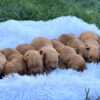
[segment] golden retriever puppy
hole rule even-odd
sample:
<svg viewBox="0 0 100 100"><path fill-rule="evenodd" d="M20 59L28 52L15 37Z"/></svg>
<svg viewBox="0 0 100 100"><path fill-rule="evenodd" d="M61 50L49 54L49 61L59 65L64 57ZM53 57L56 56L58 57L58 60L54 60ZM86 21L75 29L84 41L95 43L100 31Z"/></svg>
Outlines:
<svg viewBox="0 0 100 100"><path fill-rule="evenodd" d="M52 45L51 41L48 39L43 37L40 37L33 39L31 43L33 47L37 50L41 49L42 47L48 45Z"/></svg>
<svg viewBox="0 0 100 100"><path fill-rule="evenodd" d="M40 52L43 56L44 68L45 66L44 70L47 72L51 72L50 71L57 68L58 67L59 59L59 55L56 50L56 48L55 50L52 46L48 45L43 47L40 49Z"/></svg>
<svg viewBox="0 0 100 100"><path fill-rule="evenodd" d="M87 51L82 41L77 38L77 37L70 33L71 34L64 34L59 37L59 41L63 43L64 45L69 46L75 49L77 53L78 54L84 57L85 58L87 58Z"/></svg>
<svg viewBox="0 0 100 100"><path fill-rule="evenodd" d="M83 71L85 68L86 70L85 61L82 56L81 56L77 54L73 54L75 55L71 55L67 58L69 58L68 61L67 66L68 64L68 68L71 68L78 71Z"/></svg>
<svg viewBox="0 0 100 100"><path fill-rule="evenodd" d="M60 66L62 68L66 67L64 68L72 68L77 70L78 71L83 71L86 67L85 65L85 61L81 55L76 54L76 53L75 49L68 46L64 46L63 44L58 41L54 40L52 40L53 45L54 47L58 52L60 56L60 65L64 65L62 66L64 67Z"/></svg>
<svg viewBox="0 0 100 100"><path fill-rule="evenodd" d="M83 42L84 42L89 39L93 39L97 41L98 41L98 37L99 38L97 34L93 32L89 31L84 32L80 33L80 35L79 39Z"/></svg>
<svg viewBox="0 0 100 100"><path fill-rule="evenodd" d="M17 50L23 55L29 50L34 50L34 48L31 44L23 43L25 44L21 44L16 47L16 51Z"/></svg>
<svg viewBox="0 0 100 100"><path fill-rule="evenodd" d="M99 44L96 40L92 39L89 39L84 42L86 48L88 52L87 61L90 62L98 62L100 58L100 48Z"/></svg>
<svg viewBox="0 0 100 100"><path fill-rule="evenodd" d="M74 34L70 33L68 34L63 34L58 38L60 42L61 42L65 45L70 45L69 42L70 40L72 42L74 38L76 38Z"/></svg>
<svg viewBox="0 0 100 100"><path fill-rule="evenodd" d="M43 57L44 56L40 55L40 52L36 50L31 50L27 51L24 55L24 59L27 65L28 71L29 76L31 74L35 74L33 75L43 73Z"/></svg>
<svg viewBox="0 0 100 100"><path fill-rule="evenodd" d="M66 46L62 47L64 48L59 49L59 52L61 56L61 58L64 62L65 66L67 66L69 68L76 69L78 71L82 71L86 68L85 63L85 61L81 55L76 54L76 53L73 48Z"/></svg>
<svg viewBox="0 0 100 100"><path fill-rule="evenodd" d="M57 50L60 50L58 49L64 46L64 44L63 44L57 39L52 39L51 42L52 42L52 46Z"/></svg>
<svg viewBox="0 0 100 100"><path fill-rule="evenodd" d="M7 60L9 57L10 56L13 54L18 53L16 54L20 53L15 49L11 48L6 48L0 51L6 56Z"/></svg>
<svg viewBox="0 0 100 100"><path fill-rule="evenodd" d="M81 41L83 41L84 44L86 48L88 53L87 54L87 61L90 62L98 62L99 61L100 53L100 49L99 51L100 47L98 41L98 35L96 33L92 32L85 32L81 33L80 37L79 37Z"/></svg>
<svg viewBox="0 0 100 100"><path fill-rule="evenodd" d="M59 52L59 49L64 47L64 43L63 45L58 39L52 39L51 41L54 48L55 48L59 55L59 66L57 67L64 68L65 68L64 62L63 61L60 56L61 56ZM75 51L75 50L74 49L74 51Z"/></svg>
<svg viewBox="0 0 100 100"><path fill-rule="evenodd" d="M20 54L15 54L17 53L13 54L10 56L9 56L4 68L4 74L7 75L13 73L18 73L22 75L25 74L27 74L27 70L26 65L24 61L23 56Z"/></svg>
<svg viewBox="0 0 100 100"><path fill-rule="evenodd" d="M6 58L0 51L0 79L3 75L4 67L6 62Z"/></svg>

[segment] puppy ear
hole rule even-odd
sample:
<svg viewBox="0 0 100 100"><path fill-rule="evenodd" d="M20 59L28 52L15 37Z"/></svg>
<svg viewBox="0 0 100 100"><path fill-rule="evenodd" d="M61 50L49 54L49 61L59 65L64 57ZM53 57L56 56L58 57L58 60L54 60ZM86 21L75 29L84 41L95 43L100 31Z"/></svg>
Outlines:
<svg viewBox="0 0 100 100"><path fill-rule="evenodd" d="M44 52L41 50L39 51L40 55L43 55Z"/></svg>
<svg viewBox="0 0 100 100"><path fill-rule="evenodd" d="M43 55L43 64L46 68L47 66L45 62L47 57L47 56L45 52Z"/></svg>
<svg viewBox="0 0 100 100"><path fill-rule="evenodd" d="M27 60L27 59L29 55L30 54L24 54L23 59L26 60Z"/></svg>
<svg viewBox="0 0 100 100"><path fill-rule="evenodd" d="M62 65L63 61L61 56L60 53L58 57L59 61L59 65Z"/></svg>
<svg viewBox="0 0 100 100"><path fill-rule="evenodd" d="M13 59L12 55L10 56L9 56L7 60L11 61Z"/></svg>
<svg viewBox="0 0 100 100"><path fill-rule="evenodd" d="M76 51L77 54L79 54L79 48L77 48Z"/></svg>
<svg viewBox="0 0 100 100"><path fill-rule="evenodd" d="M58 58L60 61L61 58L60 54L58 54Z"/></svg>

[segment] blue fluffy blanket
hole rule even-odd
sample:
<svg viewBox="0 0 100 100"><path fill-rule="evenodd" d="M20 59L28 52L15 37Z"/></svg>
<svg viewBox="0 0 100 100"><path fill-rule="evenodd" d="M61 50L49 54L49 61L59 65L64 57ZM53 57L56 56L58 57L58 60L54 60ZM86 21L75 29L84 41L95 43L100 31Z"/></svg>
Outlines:
<svg viewBox="0 0 100 100"><path fill-rule="evenodd" d="M15 73L14 75L9 75L0 80L0 100L84 100L86 95L85 90L86 88L87 90L90 88L89 96L91 100L96 100L97 97L100 96L100 64L96 64L92 63L91 64L87 64L87 68L88 69L83 72L78 72L71 69L67 70L56 69L56 70L52 72L48 75L37 75L36 77L32 76L21 76ZM100 34L100 30L93 24L89 24L78 18L71 16L68 16L64 17L60 17L53 20L45 21L19 21L11 20L1 23L0 24L0 48L10 47L15 48L18 44L22 43L29 42L34 38L40 36L48 37L49 39L57 37L63 33L73 33L77 36L79 36L80 32L87 31L93 31L97 33L98 34Z"/></svg>

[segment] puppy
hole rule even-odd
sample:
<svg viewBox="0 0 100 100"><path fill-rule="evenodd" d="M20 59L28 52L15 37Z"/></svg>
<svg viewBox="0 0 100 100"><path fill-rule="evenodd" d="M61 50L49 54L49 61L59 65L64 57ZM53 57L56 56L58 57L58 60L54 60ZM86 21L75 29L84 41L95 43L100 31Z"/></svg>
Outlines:
<svg viewBox="0 0 100 100"><path fill-rule="evenodd" d="M4 67L6 62L6 58L0 51L0 77L1 79L3 75Z"/></svg>
<svg viewBox="0 0 100 100"><path fill-rule="evenodd" d="M69 58L68 61L67 66L68 64L68 68L71 68L78 71L83 71L85 68L86 70L85 61L82 56L81 56L77 54L73 54L75 55L71 55L67 58Z"/></svg>
<svg viewBox="0 0 100 100"><path fill-rule="evenodd" d="M52 70L57 68L58 67L59 59L59 54L57 52L52 46L48 45L43 47L40 49L40 52L43 56L44 68L45 66L44 71L48 73L49 72Z"/></svg>
<svg viewBox="0 0 100 100"><path fill-rule="evenodd" d="M4 74L7 75L13 73L18 73L22 75L27 73L27 71L25 63L22 55L20 54L15 54L17 53L13 54L10 56L9 56L4 68Z"/></svg>
<svg viewBox="0 0 100 100"><path fill-rule="evenodd" d="M75 49L68 46L64 46L63 44L58 41L54 40L52 40L53 45L56 50L57 50L60 55L60 65L63 65L63 69L64 67L67 68L72 68L77 70L78 71L84 71L82 70L86 69L85 62L82 56L81 56L77 54L76 53Z"/></svg>
<svg viewBox="0 0 100 100"><path fill-rule="evenodd" d="M93 39L97 41L98 41L99 37L96 33L89 31L84 32L80 33L80 35L79 39L83 42L84 42L89 39Z"/></svg>
<svg viewBox="0 0 100 100"><path fill-rule="evenodd" d="M51 42L53 47L56 49L58 48L58 49L64 46L65 45L58 40L59 39L52 39Z"/></svg>
<svg viewBox="0 0 100 100"><path fill-rule="evenodd" d="M84 42L84 43L88 52L87 61L90 62L97 62L97 64L100 58L100 48L99 44L96 40L92 39L89 39Z"/></svg>
<svg viewBox="0 0 100 100"><path fill-rule="evenodd" d="M16 47L16 51L17 50L23 55L29 50L34 50L34 47L30 44L23 43L25 44L21 44Z"/></svg>
<svg viewBox="0 0 100 100"><path fill-rule="evenodd" d="M75 35L71 34L64 34L59 37L59 41L63 43L64 45L69 46L75 49L77 53L78 54L82 56L86 59L87 57L87 51L82 41L78 39Z"/></svg>
<svg viewBox="0 0 100 100"><path fill-rule="evenodd" d="M20 53L16 50L11 48L6 48L0 51L6 56L7 60L11 55L17 53L18 54Z"/></svg>
<svg viewBox="0 0 100 100"><path fill-rule="evenodd" d="M67 65L68 68L72 68L77 70L78 71L82 71L86 68L85 63L85 61L81 55L76 54L75 50L72 48L67 46L63 46L65 47L59 49L58 52L60 53L61 57L61 58L63 61L66 67Z"/></svg>
<svg viewBox="0 0 100 100"><path fill-rule="evenodd" d="M52 45L51 41L46 38L42 37L38 37L38 38L33 39L31 43L33 47L37 50L41 49L42 47L48 45Z"/></svg>
<svg viewBox="0 0 100 100"><path fill-rule="evenodd" d="M24 59L27 65L28 69L28 74L30 75L31 74L35 74L33 75L43 73L43 58L41 54L40 56L40 52L35 50L31 50L27 51L24 55Z"/></svg>
<svg viewBox="0 0 100 100"><path fill-rule="evenodd" d="M98 35L96 33L92 32L85 32L81 33L80 37L79 37L81 41L83 41L84 44L86 48L88 53L87 54L87 61L90 62L98 62L99 60L100 54L100 50L99 52L100 47L98 41Z"/></svg>

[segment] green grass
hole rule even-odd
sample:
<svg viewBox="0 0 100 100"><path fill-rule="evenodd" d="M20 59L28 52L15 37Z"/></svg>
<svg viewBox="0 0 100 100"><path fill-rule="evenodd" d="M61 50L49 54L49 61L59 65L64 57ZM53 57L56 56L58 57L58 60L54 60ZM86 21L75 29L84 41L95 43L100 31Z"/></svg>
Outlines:
<svg viewBox="0 0 100 100"><path fill-rule="evenodd" d="M0 0L0 21L4 21L9 19L26 20L45 20L52 19L59 16L74 15L81 18L90 23L94 23L95 24L100 28L100 0Z"/></svg>
<svg viewBox="0 0 100 100"><path fill-rule="evenodd" d="M91 100L89 95L90 91L90 88L86 89L85 87L85 100ZM96 100L100 100L100 96L96 98Z"/></svg>

